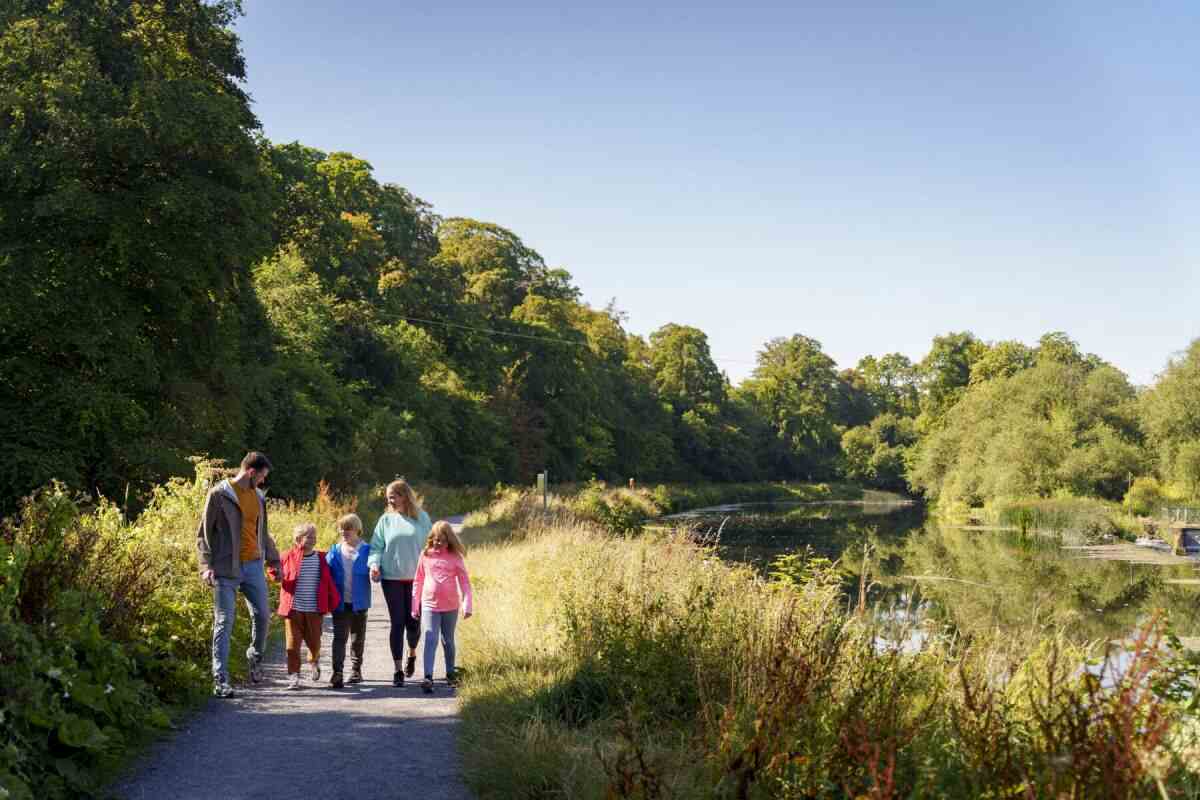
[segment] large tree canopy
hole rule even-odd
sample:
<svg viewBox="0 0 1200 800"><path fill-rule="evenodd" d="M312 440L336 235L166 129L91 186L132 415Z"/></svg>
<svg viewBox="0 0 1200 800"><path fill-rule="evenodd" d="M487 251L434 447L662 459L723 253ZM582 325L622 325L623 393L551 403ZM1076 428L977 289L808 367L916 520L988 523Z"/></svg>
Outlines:
<svg viewBox="0 0 1200 800"><path fill-rule="evenodd" d="M182 468L182 456L199 451L226 451L242 440L246 416L261 395L251 363L263 357L259 347L245 345L259 319L249 268L268 248L273 195L263 166L257 124L240 84L245 69L230 23L238 8L232 3L79 0L71 3L7 2L0 9L0 326L0 435L9 449L0 466L0 495L9 496L53 477L117 494L129 478L146 478Z"/></svg>

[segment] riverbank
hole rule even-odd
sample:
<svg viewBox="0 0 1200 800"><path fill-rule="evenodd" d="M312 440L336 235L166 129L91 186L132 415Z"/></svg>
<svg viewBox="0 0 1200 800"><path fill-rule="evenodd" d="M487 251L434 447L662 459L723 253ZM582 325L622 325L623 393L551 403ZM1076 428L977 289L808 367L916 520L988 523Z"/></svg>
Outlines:
<svg viewBox="0 0 1200 800"><path fill-rule="evenodd" d="M596 520L573 514L565 502L546 515L526 496L468 519L469 561L476 585L479 625L463 627L459 646L470 672L463 689L462 749L466 779L481 798L600 797L955 797L992 795L1131 797L1198 789L1197 740L1171 696L1137 689L1148 676L1166 688L1184 667L1171 650L1158 648L1160 629L1150 626L1133 663L1107 692L1078 668L1092 652L1052 633L1019 650L1000 638L975 637L970 647L933 637L919 652L882 645L869 618L844 613L835 575L820 565L799 565L771 580L746 567L726 564L685 536L651 531L636 537L614 535ZM517 521L499 538L495 520Z"/></svg>
<svg viewBox="0 0 1200 800"><path fill-rule="evenodd" d="M714 484L661 484L638 487L610 487L602 482L556 486L543 503L541 496L527 489L510 488L497 491L491 504L467 516L466 521L476 542L505 539L527 523L531 514L558 516L591 522L612 533L639 533L648 522L673 513L726 504L764 502L820 502L843 501L896 502L908 499L900 495L845 483L818 483L772 482Z"/></svg>

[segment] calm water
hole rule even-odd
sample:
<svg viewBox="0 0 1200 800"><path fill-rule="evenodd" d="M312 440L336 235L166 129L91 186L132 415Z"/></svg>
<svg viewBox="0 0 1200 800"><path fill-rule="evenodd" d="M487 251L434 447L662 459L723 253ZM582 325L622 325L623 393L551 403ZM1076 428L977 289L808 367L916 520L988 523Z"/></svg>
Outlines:
<svg viewBox="0 0 1200 800"><path fill-rule="evenodd" d="M1170 582L1200 577L1193 565L1156 566L1084 558L1047 537L1022 538L1016 532L971 530L941 525L927 519L920 506L832 504L750 504L707 509L685 515L700 529L720 533L718 550L725 559L747 562L765 570L777 556L809 550L812 555L837 560L848 604L856 603L865 562L869 603L883 618L912 617L925 626L937 626L967 634L994 630L1035 633L1058 628L1081 641L1124 638L1157 609L1168 612L1176 635L1200 637L1200 586Z"/></svg>

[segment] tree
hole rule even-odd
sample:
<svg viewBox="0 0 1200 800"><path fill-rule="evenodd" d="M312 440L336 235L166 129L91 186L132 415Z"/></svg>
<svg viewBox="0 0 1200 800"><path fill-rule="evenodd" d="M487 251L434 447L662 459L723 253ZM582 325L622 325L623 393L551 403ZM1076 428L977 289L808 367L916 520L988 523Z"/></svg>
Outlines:
<svg viewBox="0 0 1200 800"><path fill-rule="evenodd" d="M1086 359L1079 349L1078 344L1062 331L1045 333L1039 340L1035 353L1036 363L1057 363L1072 366L1084 364Z"/></svg>
<svg viewBox="0 0 1200 800"><path fill-rule="evenodd" d="M1016 340L1004 340L986 346L971 366L969 383L973 386L993 379L1010 377L1037 364L1037 354L1035 350Z"/></svg>
<svg viewBox="0 0 1200 800"><path fill-rule="evenodd" d="M1175 463L1175 474L1188 487L1189 495L1194 498L1200 494L1200 440L1192 440L1180 445L1176 454Z"/></svg>
<svg viewBox="0 0 1200 800"><path fill-rule="evenodd" d="M840 441L840 433L835 426L833 416L837 379L834 361L822 352L820 342L796 333L793 337L772 339L758 355L758 364L749 379L741 387L742 394L763 419L772 436L771 459L775 474L811 478L831 474Z"/></svg>
<svg viewBox="0 0 1200 800"><path fill-rule="evenodd" d="M1111 366L1093 370L1083 363L1071 365L1049 360L1006 378L997 378L972 386L946 414L940 426L919 442L910 458L909 482L931 498L978 504L1001 497L1048 496L1058 491L1120 499L1125 493L1129 473L1138 474L1146 459L1136 427L1134 393L1126 378Z"/></svg>
<svg viewBox="0 0 1200 800"><path fill-rule="evenodd" d="M915 426L912 418L898 416L892 413L886 413L876 417L870 424L851 428L843 434L841 441L845 462L845 473L848 478L869 485L885 489L902 490L906 487L904 475L905 456L909 448L916 440Z"/></svg>
<svg viewBox="0 0 1200 800"><path fill-rule="evenodd" d="M923 428L934 427L963 394L970 381L972 365L982 354L985 346L970 332L958 332L934 337L930 351L918 366L924 390L924 396L922 404Z"/></svg>
<svg viewBox="0 0 1200 800"><path fill-rule="evenodd" d="M869 355L861 358L854 370L861 376L864 389L878 413L892 413L914 417L918 412L920 374L909 358L899 353L891 353L878 358Z"/></svg>
<svg viewBox="0 0 1200 800"><path fill-rule="evenodd" d="M1184 352L1170 361L1155 385L1142 396L1139 405L1139 418L1154 451L1161 478L1183 478L1179 463L1181 449L1189 442L1200 441L1200 339L1195 339Z"/></svg>
<svg viewBox="0 0 1200 800"><path fill-rule="evenodd" d="M110 495L122 494L128 481L148 481L188 467L182 458L198 451L228 452L244 444L252 398L263 395L250 328L261 324L250 281L250 267L268 249L274 196L265 172L256 121L243 88L244 64L231 24L239 12L236 2L106 2L83 0L69 3L9 2L0 7L0 244L0 433L7 450L0 472L0 503L54 477Z"/></svg>
<svg viewBox="0 0 1200 800"><path fill-rule="evenodd" d="M697 328L670 323L651 333L649 358L654 371L654 383L659 396L673 405L680 415L702 403L720 405L726 401L725 379L712 359L706 334Z"/></svg>

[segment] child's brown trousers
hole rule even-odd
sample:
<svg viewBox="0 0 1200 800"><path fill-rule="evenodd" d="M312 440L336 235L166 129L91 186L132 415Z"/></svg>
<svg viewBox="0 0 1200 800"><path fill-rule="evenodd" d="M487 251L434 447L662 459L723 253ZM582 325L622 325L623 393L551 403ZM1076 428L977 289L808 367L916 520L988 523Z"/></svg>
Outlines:
<svg viewBox="0 0 1200 800"><path fill-rule="evenodd" d="M287 656L287 670L289 674L299 673L300 669L300 649L302 641L307 646L309 653L309 663L314 664L319 660L323 615L315 612L307 612L292 610L286 619L285 630L285 637Z"/></svg>

